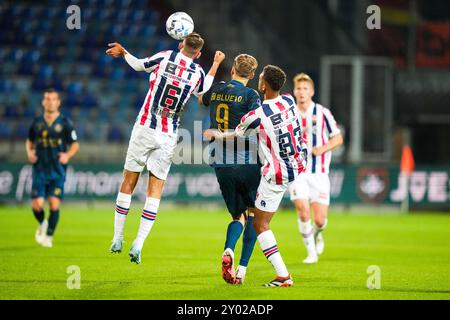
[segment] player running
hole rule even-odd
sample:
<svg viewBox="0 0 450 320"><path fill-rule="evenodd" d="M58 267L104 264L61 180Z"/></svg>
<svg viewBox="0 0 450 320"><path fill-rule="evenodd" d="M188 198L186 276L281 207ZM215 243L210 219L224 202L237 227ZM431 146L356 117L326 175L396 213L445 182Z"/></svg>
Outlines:
<svg viewBox="0 0 450 320"><path fill-rule="evenodd" d="M54 89L49 89L44 91L42 103L44 111L43 115L34 119L31 125L26 143L26 151L29 162L33 164L32 173L32 189L31 193L32 201L32 210L36 219L39 224L35 234L36 241L44 247L53 247L53 237L60 215L60 204L64 194L64 186L66 174L66 168L69 161L79 150L76 132L72 123L69 119L60 114L60 109L61 101L58 92ZM48 220L45 220L44 205L45 198L48 199L50 214Z"/></svg>
<svg viewBox="0 0 450 320"><path fill-rule="evenodd" d="M255 136L251 138L242 138L231 143L224 140L219 140L210 144L210 164L214 169L227 208L232 217L232 222L228 225L224 250L222 257L222 276L225 281L231 284L243 284L247 268L256 240L256 235L253 225L253 211L256 194L260 179L260 167L257 161L257 141ZM260 97L256 91L245 86L253 78L258 64L255 58L246 54L240 54L235 58L231 71L231 81L218 83L212 86L210 90L199 98L199 103L210 107L210 118L211 124L210 128L217 129L222 132L235 129L244 115L260 106ZM240 261L236 273L234 269L234 252L236 244L243 230L243 243Z"/></svg>
<svg viewBox="0 0 450 320"><path fill-rule="evenodd" d="M131 247L129 254L131 262L140 263L142 247L155 221L160 202L163 187L169 171L177 141L177 132L180 117L186 103L192 94L197 96L210 88L218 68L225 56L222 52L217 51L211 69L206 77L201 66L193 61L200 56L204 41L198 33L192 33L179 44L179 51L166 51L160 52L148 58L138 59L125 50L119 43L112 43L106 53L116 58L121 56L135 71L145 71L150 73L149 82L149 89L142 107L132 131L124 167L123 179L116 201L114 231L114 235L110 249L112 253L122 251L123 233L125 222L131 203L131 198L141 172L147 167L149 174L146 201L142 212L138 234Z"/></svg>
<svg viewBox="0 0 450 320"><path fill-rule="evenodd" d="M306 247L308 254L307 258L303 260L304 264L318 263L318 256L324 252L324 243L322 232L327 224L327 217L330 198L330 182L328 174L331 157L331 151L343 143L343 139L330 110L311 100L314 95L314 82L308 75L301 73L294 77L294 92L297 102L297 107L301 116L303 139L307 141L308 157L306 172L298 177L296 181L289 188L291 199L294 203L298 214L298 226ZM314 215L314 228L310 219L310 202Z"/></svg>
<svg viewBox="0 0 450 320"><path fill-rule="evenodd" d="M284 194L288 187L304 170L306 158L306 148L302 140L300 117L293 98L289 95L280 95L280 91L286 80L286 76L283 70L276 66L268 65L264 69L259 78L259 90L264 93L264 100L262 106L244 116L234 133L229 134L211 130L205 131L205 137L212 138L238 136L246 136L254 132L259 133L259 152L263 165L261 169L262 178L259 185L255 203L255 215L254 224L258 241L265 256L271 262L277 273L277 277L264 285L270 287L284 287L293 285L293 280L287 269L279 252L274 234L270 229L270 221L277 210Z"/></svg>

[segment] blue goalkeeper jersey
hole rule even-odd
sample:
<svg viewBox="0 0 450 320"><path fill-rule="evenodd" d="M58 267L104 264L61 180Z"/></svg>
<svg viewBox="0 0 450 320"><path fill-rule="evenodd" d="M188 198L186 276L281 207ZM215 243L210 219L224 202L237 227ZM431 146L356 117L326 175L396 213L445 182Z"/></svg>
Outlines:
<svg viewBox="0 0 450 320"><path fill-rule="evenodd" d="M242 83L236 80L232 80L227 82L220 82L213 85L203 96L202 101L205 106L209 106L210 112L210 128L219 130L223 132L233 130L239 125L241 118L249 112L256 109L261 105L260 96L255 90L247 87ZM230 166L246 164L257 164L257 136L252 136L245 138L237 138L233 140L222 141L218 142L214 141L210 142L210 165L214 167L221 166Z"/></svg>
<svg viewBox="0 0 450 320"><path fill-rule="evenodd" d="M69 146L77 140L77 136L72 122L67 118L60 114L51 125L47 124L43 116L35 118L30 127L29 131L28 138L35 146L37 161L33 166L33 176L41 176L50 179L56 179L65 177L66 169L66 165L61 164L59 161L59 153L67 151Z"/></svg>

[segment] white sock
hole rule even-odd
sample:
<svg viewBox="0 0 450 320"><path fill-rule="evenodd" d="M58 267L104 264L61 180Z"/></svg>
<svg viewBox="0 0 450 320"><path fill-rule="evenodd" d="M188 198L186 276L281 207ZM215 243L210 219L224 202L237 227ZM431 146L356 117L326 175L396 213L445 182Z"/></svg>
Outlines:
<svg viewBox="0 0 450 320"><path fill-rule="evenodd" d="M140 225L137 236L133 244L140 250L142 249L145 240L150 232L155 221L160 202L160 199L153 198L147 197L141 217Z"/></svg>
<svg viewBox="0 0 450 320"><path fill-rule="evenodd" d="M301 219L298 219L298 224L299 230L301 234L306 248L308 253L308 255L316 256L317 254L315 245L314 234L314 230L311 221L309 220L306 222L301 221Z"/></svg>
<svg viewBox="0 0 450 320"><path fill-rule="evenodd" d="M267 230L258 235L257 238L263 252L266 257L272 264L275 269L278 276L282 277L286 277L289 275L288 271L278 250L276 240L272 231L271 230Z"/></svg>
<svg viewBox="0 0 450 320"><path fill-rule="evenodd" d="M325 230L325 227L326 229L328 223L328 219L326 219L323 221L323 225L319 228L314 222L314 229L316 229L316 231L320 231L318 232Z"/></svg>
<svg viewBox="0 0 450 320"><path fill-rule="evenodd" d="M131 202L131 194L127 194L119 192L116 201L115 213L114 232L114 240L123 240L123 231L127 215L128 214Z"/></svg>
<svg viewBox="0 0 450 320"><path fill-rule="evenodd" d="M245 277L245 275L247 272L247 267L246 267L239 265L238 268L238 275L237 273L236 277L241 278Z"/></svg>
<svg viewBox="0 0 450 320"><path fill-rule="evenodd" d="M326 228L328 221L328 219L326 219L325 218L324 223L321 227L318 227L315 223L314 226L314 232L316 236Z"/></svg>

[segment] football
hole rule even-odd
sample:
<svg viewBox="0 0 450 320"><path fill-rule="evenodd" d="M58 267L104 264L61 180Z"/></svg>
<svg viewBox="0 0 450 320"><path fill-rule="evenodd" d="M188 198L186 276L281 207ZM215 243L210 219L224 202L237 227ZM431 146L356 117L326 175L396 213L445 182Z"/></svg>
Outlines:
<svg viewBox="0 0 450 320"><path fill-rule="evenodd" d="M177 40L182 40L188 36L189 34L193 32L194 28L194 23L191 17L187 13L183 12L175 12L167 19L166 24L166 30L169 35L173 38Z"/></svg>

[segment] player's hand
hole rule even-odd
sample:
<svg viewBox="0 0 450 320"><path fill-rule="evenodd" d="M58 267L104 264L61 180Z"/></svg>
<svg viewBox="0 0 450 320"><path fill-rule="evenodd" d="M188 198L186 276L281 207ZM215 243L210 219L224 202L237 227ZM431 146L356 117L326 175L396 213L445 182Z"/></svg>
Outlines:
<svg viewBox="0 0 450 320"><path fill-rule="evenodd" d="M215 137L216 139L216 134L218 131L214 129L208 129L203 132L203 135L205 139L210 141L214 139Z"/></svg>
<svg viewBox="0 0 450 320"><path fill-rule="evenodd" d="M322 147L316 147L312 149L312 153L314 156L318 156L322 155L325 151L326 150Z"/></svg>
<svg viewBox="0 0 450 320"><path fill-rule="evenodd" d="M225 58L225 54L219 50L215 52L214 61L214 63L221 64L224 60Z"/></svg>
<svg viewBox="0 0 450 320"><path fill-rule="evenodd" d="M69 157L67 153L63 152L59 153L59 162L64 165L66 165L68 163L69 159Z"/></svg>
<svg viewBox="0 0 450 320"><path fill-rule="evenodd" d="M125 49L124 49L120 43L115 42L113 43L109 43L108 45L110 48L106 50L106 54L113 56L115 58L122 56L124 56L126 53Z"/></svg>
<svg viewBox="0 0 450 320"><path fill-rule="evenodd" d="M38 160L38 156L37 158L35 150L33 150L29 152L28 151L27 155L29 162L33 164Z"/></svg>

